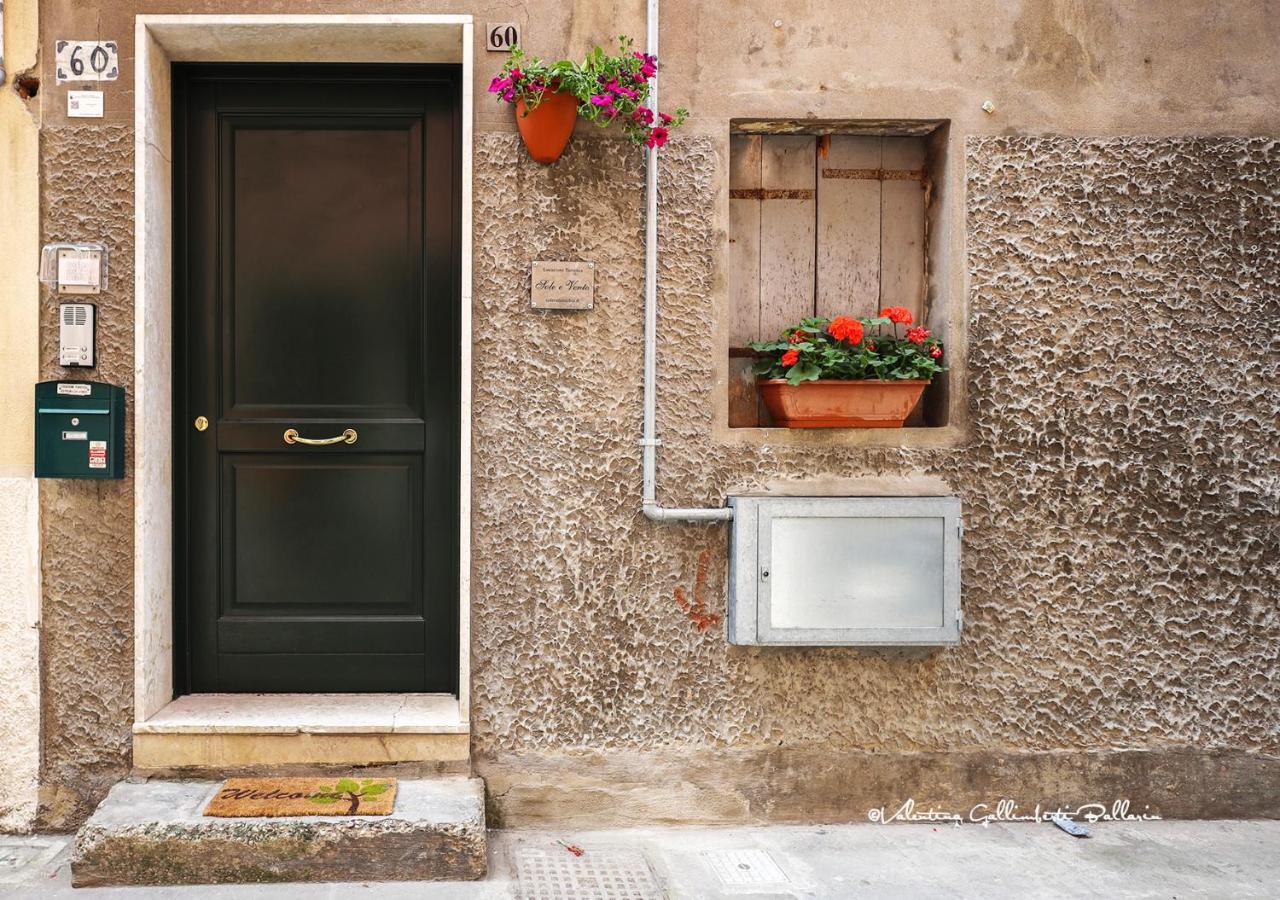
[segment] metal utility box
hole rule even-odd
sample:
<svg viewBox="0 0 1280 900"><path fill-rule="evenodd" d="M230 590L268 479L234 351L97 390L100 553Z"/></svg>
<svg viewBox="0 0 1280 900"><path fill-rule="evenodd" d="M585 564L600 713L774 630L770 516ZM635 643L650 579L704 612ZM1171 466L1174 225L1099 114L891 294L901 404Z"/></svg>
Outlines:
<svg viewBox="0 0 1280 900"><path fill-rule="evenodd" d="M124 477L124 436L125 392L122 387L102 383L83 381L40 382L36 387L35 473L38 477L116 479Z"/></svg>
<svg viewBox="0 0 1280 900"><path fill-rule="evenodd" d="M729 643L741 645L956 645L960 639L960 550L962 527L959 497L863 497L849 498L733 497L728 500L735 512L730 561L730 591L727 623Z"/></svg>

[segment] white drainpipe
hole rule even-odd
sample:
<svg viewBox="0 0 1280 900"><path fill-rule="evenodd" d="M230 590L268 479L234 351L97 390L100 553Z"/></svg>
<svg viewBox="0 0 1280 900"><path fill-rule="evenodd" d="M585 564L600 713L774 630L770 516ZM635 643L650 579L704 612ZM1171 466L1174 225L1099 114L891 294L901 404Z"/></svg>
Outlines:
<svg viewBox="0 0 1280 900"><path fill-rule="evenodd" d="M657 226L658 147L648 148L646 176L645 290L643 435L642 439L643 511L648 518L657 521L724 521L733 519L733 508L669 508L659 505L656 498L656 452L660 442L656 435L656 338L657 316L657 263L658 249ZM647 52L658 56L658 0L647 0ZM659 107L657 74L650 83L649 106L656 114Z"/></svg>

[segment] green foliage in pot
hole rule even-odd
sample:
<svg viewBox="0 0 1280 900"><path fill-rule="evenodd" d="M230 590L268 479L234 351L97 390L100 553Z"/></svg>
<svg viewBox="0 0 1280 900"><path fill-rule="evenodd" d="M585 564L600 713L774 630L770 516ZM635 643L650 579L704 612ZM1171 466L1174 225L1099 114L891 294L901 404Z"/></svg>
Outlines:
<svg viewBox="0 0 1280 900"><path fill-rule="evenodd" d="M565 60L549 63L527 56L520 47L512 48L500 74L491 81L488 90L507 103L524 100L527 112L535 108L549 93L560 91L572 94L579 101L578 114L601 127L618 124L632 141L651 147L659 147L666 143L670 130L682 124L688 114L685 108L678 108L673 115L655 111L646 105L650 92L650 81L657 72L657 59L652 55L632 50L633 39L619 35L618 53L610 54L595 46L581 63Z"/></svg>

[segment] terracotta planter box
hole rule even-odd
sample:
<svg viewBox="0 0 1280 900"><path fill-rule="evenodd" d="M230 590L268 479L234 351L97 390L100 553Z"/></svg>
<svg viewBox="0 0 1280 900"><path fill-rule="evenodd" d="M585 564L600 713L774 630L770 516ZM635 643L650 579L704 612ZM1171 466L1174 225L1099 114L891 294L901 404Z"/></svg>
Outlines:
<svg viewBox="0 0 1280 900"><path fill-rule="evenodd" d="M764 402L777 426L793 428L900 428L916 406L928 382L924 380L881 381L871 380L827 380L807 381L793 387L784 378L757 381Z"/></svg>
<svg viewBox="0 0 1280 900"><path fill-rule="evenodd" d="M556 92L545 95L539 104L526 114L526 105L524 99L518 99L515 105L517 126L530 156L536 161L543 164L552 164L559 158L572 135L577 118L578 100L572 93Z"/></svg>

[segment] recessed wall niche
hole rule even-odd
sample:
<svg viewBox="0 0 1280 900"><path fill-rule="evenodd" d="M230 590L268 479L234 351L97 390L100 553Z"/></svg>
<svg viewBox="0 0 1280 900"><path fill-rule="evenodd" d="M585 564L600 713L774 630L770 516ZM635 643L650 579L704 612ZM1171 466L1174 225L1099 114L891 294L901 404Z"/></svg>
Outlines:
<svg viewBox="0 0 1280 900"><path fill-rule="evenodd" d="M949 312L945 278L947 215L946 176L948 120L743 120L731 120L729 248L729 427L766 428L773 425L758 396L751 370L754 354L747 346L750 341L775 338L782 329L807 316L874 316L885 306L904 306L946 343ZM948 375L936 377L905 427L912 428L945 427L948 417Z"/></svg>

